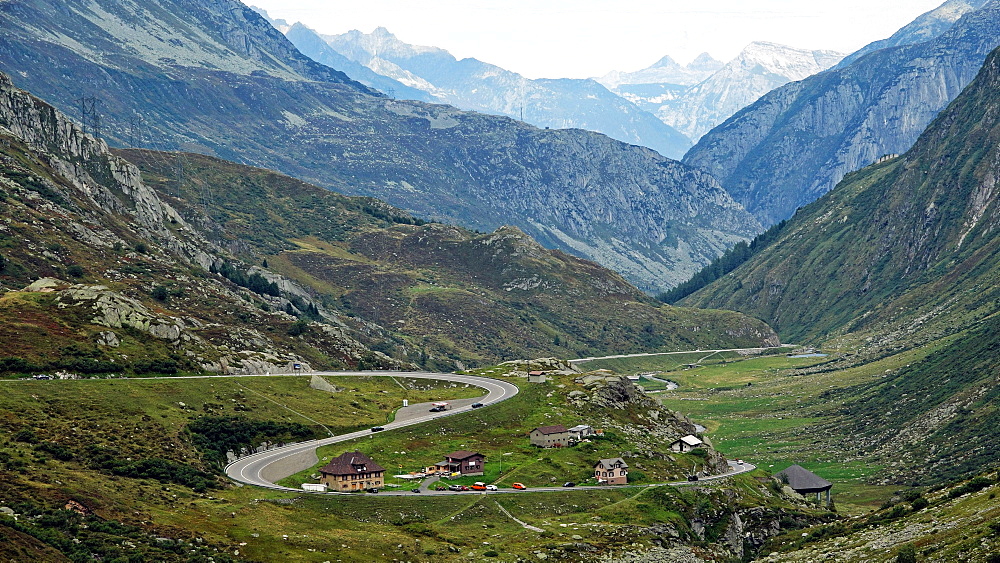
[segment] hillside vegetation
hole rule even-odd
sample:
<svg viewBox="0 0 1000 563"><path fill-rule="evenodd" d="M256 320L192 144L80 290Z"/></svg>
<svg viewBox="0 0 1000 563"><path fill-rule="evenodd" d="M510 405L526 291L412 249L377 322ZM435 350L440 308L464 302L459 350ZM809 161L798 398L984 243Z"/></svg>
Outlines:
<svg viewBox="0 0 1000 563"><path fill-rule="evenodd" d="M150 170L145 184L138 170L45 103L0 80L0 203L4 211L0 232L0 283L7 291L0 297L1 333L9 347L0 360L0 372L25 373L65 370L75 374L204 372L257 373L290 369L294 362L318 368L426 366L453 369L457 362L472 364L529 356L569 355L710 345L759 345L776 339L768 326L738 314L662 307L607 269L542 247L515 228L485 235L420 221L377 200L341 196L274 173L235 165L211 158L147 152L129 153ZM175 167L184 167L184 181L178 181Z"/></svg>
<svg viewBox="0 0 1000 563"><path fill-rule="evenodd" d="M259 262L308 289L325 306L391 329L391 334L377 349L399 359L450 369L455 359L467 364L488 364L505 359L548 356L571 356L726 345L737 347L776 343L770 329L757 321L727 312L662 307L608 270L558 251L545 250L517 228L508 227L486 234L419 220L374 199L344 197L270 171L241 166L209 157L133 150L118 152L141 168L146 181L192 224L201 226L207 237L249 263ZM176 167L184 167L183 181L177 180ZM375 223L376 218L388 223L385 228Z"/></svg>
<svg viewBox="0 0 1000 563"><path fill-rule="evenodd" d="M886 465L879 479L894 483L936 483L974 473L996 463L996 414L994 395L998 362L997 313L1000 309L1000 210L996 187L1000 157L1000 53L994 52L971 85L939 116L907 154L849 176L839 187L795 215L770 245L734 271L680 302L684 304L732 308L771 322L785 339L823 345L844 355L840 368L875 366L880 359L895 364L845 387L838 385L815 398L814 412L827 420L818 434L850 435L860 455Z"/></svg>

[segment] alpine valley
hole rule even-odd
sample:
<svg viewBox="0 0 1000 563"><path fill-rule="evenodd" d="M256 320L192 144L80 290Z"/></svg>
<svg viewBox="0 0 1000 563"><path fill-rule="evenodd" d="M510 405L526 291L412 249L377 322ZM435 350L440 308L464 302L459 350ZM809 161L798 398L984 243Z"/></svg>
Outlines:
<svg viewBox="0 0 1000 563"><path fill-rule="evenodd" d="M557 248L611 268L651 294L682 282L734 243L756 235L761 226L708 175L646 149L582 130L541 129L503 117L460 111L452 107L390 98L306 57L260 15L235 0L130 2L73 0L44 2L5 2L0 5L0 68L22 87L68 113L80 115L78 99L100 98L101 134L115 144L167 150L180 149L270 168L344 194L374 196L422 217L488 232L504 225L516 226L548 248Z"/></svg>
<svg viewBox="0 0 1000 563"><path fill-rule="evenodd" d="M386 31L325 35L232 0L0 0L0 560L16 562L529 561L660 563L833 561L853 563L1000 562L1000 79L1000 0L952 0L850 56L756 42L726 65L705 54L684 67L666 56L649 68L586 80L533 80L482 62L404 43ZM678 163L685 135L701 139Z"/></svg>

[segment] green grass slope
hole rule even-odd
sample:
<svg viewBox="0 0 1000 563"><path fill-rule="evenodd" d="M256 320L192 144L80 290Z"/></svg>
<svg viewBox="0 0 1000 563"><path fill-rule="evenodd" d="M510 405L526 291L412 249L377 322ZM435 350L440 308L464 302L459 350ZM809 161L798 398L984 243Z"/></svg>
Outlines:
<svg viewBox="0 0 1000 563"><path fill-rule="evenodd" d="M536 551L556 560L606 560L614 555L666 546L717 558L737 558L756 551L777 531L830 520L831 513L781 496L762 473L745 475L731 481L691 488L649 487L597 490L584 487L548 494L389 497L381 495L318 496L234 486L220 478L214 446L220 443L250 447L326 434L324 428L340 433L382 422L405 397L412 402L467 397L479 390L425 381L363 377L332 380L343 391L334 393L310 389L307 377L214 378L196 379L47 381L0 381L0 507L11 508L17 518L0 511L0 553L16 559L25 553L45 561L74 560L216 561L443 560L536 558ZM444 420L438 429L428 425L375 434L348 446L367 449L386 467L425 462L422 451L436 461L443 448L490 448L490 465L509 459L502 470L508 481L517 478L536 486L580 477L595 456L630 454L627 462L648 482L686 469L698 456L665 457L663 440L650 444L661 433L682 431L675 418L640 395L611 407L573 403L568 393L580 389L595 397L597 389L579 387L567 379L530 387L510 401ZM525 426L555 420L601 423L613 436L574 448L544 451L526 447ZM513 517L544 531L523 528ZM226 434L216 432L221 421L228 425Z"/></svg>
<svg viewBox="0 0 1000 563"><path fill-rule="evenodd" d="M736 270L680 303L738 310L770 322L786 340L816 342L847 333L862 335L868 344L890 346L910 340L932 339L970 326L1000 309L1000 284L996 283L1000 270L997 192L995 185L1000 139L1000 112L998 57L994 52L975 81L939 116L906 155L852 174L836 190L797 212L767 249Z"/></svg>
<svg viewBox="0 0 1000 563"><path fill-rule="evenodd" d="M342 196L276 173L197 155L130 150L117 152L144 170L145 180L191 223L219 245L236 249L239 257L249 263L267 263L269 268L309 288L325 306L375 323L391 332L377 349L398 358L446 368L454 367L454 360L481 365L514 358L584 355L721 346L754 346L776 342L768 326L738 314L662 306L607 269L557 251L546 250L518 229L510 227L484 234L434 223L427 224L376 200ZM183 167L183 181L176 172Z"/></svg>
<svg viewBox="0 0 1000 563"><path fill-rule="evenodd" d="M686 304L732 308L771 322L785 339L824 345L845 355L839 367L843 381L828 389L810 387L819 396L806 397L811 412L818 417L815 434L851 438L839 454L844 458L863 458L883 468L876 480L885 483L937 483L995 466L997 426L995 395L997 366L1000 361L997 313L1000 309L1000 208L996 186L1000 156L1000 53L994 51L976 79L930 127L907 154L857 172L822 199L800 210L783 228L775 241L745 264L681 302ZM852 380L849 367L870 371L884 359L884 372Z"/></svg>

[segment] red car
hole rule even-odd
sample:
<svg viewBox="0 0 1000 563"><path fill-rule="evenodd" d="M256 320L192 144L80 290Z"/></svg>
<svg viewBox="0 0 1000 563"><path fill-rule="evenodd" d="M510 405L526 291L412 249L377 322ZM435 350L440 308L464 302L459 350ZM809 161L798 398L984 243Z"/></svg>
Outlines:
<svg viewBox="0 0 1000 563"><path fill-rule="evenodd" d="M514 482L512 485L513 488L519 490L526 490L527 488L525 485L519 482Z"/></svg>

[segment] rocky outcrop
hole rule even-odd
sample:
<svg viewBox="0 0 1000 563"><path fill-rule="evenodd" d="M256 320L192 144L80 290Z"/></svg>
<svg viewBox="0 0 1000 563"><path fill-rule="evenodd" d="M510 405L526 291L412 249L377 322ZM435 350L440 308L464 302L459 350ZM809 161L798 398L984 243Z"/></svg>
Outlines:
<svg viewBox="0 0 1000 563"><path fill-rule="evenodd" d="M686 155L683 162L710 172L742 204L765 225L776 223L833 188L845 175L869 165L884 155L904 153L934 118L975 76L989 52L1000 43L1000 1L991 0L978 10L966 14L947 31L931 41L873 52L847 65L774 90L709 133Z"/></svg>
<svg viewBox="0 0 1000 563"><path fill-rule="evenodd" d="M598 419L592 420L596 425L627 437L629 442L635 445L635 450L623 453L623 457L656 458L664 457L656 452L658 448L683 436L697 433L696 425L687 417L678 412L667 409L644 393L641 388L625 377L602 374L589 375L585 374L576 378L576 382L584 385L585 391L573 391L568 394L567 399L578 411L591 411ZM726 458L707 444L703 465L698 469L706 474L717 474L730 470ZM639 420L638 424L623 424L599 415L602 409L628 411Z"/></svg>

